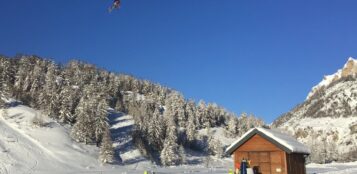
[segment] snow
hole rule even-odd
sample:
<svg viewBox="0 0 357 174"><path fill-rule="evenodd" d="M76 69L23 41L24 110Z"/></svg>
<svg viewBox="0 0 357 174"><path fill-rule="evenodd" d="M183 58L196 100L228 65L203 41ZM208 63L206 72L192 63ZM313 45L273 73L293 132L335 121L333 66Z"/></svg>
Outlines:
<svg viewBox="0 0 357 174"><path fill-rule="evenodd" d="M271 129L257 128L258 130L276 141L282 145L286 147L293 152L299 153L303 153L310 154L310 151L308 147L299 142L294 138L287 134L285 134L275 129Z"/></svg>
<svg viewBox="0 0 357 174"><path fill-rule="evenodd" d="M237 144L241 142L243 139L254 131L257 131L273 139L279 143L280 144L287 148L292 152L297 153L303 153L310 154L310 149L289 135L280 132L280 131L273 129L257 128L253 128L247 132L239 139L230 145L226 150L226 153L234 149Z"/></svg>
<svg viewBox="0 0 357 174"><path fill-rule="evenodd" d="M124 113L116 112L113 109L110 113L109 117L109 122L111 126L110 130L113 138L113 145L117 154L120 155L123 164L128 165L134 165L129 167L132 167L137 168L138 165L142 165L141 162L144 165L150 164L150 162L142 156L139 150L134 146L133 141L131 135L130 135L134 124L134 120L133 120L132 116L123 114Z"/></svg>
<svg viewBox="0 0 357 174"><path fill-rule="evenodd" d="M314 95L317 90L323 87L325 87L332 83L334 80L340 78L342 73L342 70L341 69L339 70L335 73L331 75L325 75L322 81L317 85L313 87L311 91L308 95L306 99L307 100L312 96Z"/></svg>
<svg viewBox="0 0 357 174"><path fill-rule="evenodd" d="M58 171L67 172L75 170L76 171L87 171L87 168L93 168L98 165L97 156L99 150L94 147L75 143L68 137L68 129L47 118L45 121L47 122L47 127L37 127L32 124L32 119L40 113L30 108L23 106L18 106L8 109L6 114L2 111L0 119L0 147L1 151L0 156L0 162L2 167L0 173L32 173L36 171L36 173L53 173L50 171Z"/></svg>
<svg viewBox="0 0 357 174"><path fill-rule="evenodd" d="M310 174L316 173L317 174L356 174L357 172L357 162L351 162L349 163L339 163L321 164L309 164L306 166L307 170L307 173Z"/></svg>

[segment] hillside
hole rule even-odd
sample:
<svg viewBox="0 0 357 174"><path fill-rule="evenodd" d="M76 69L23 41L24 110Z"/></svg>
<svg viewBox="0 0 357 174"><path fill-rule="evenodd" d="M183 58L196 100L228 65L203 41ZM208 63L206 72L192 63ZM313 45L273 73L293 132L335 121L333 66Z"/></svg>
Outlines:
<svg viewBox="0 0 357 174"><path fill-rule="evenodd" d="M158 173L210 173L225 174L232 166L232 158L218 160L213 158L209 162L207 157L203 156L188 155L187 159L195 163L167 168L154 165L143 157L134 146L130 145L131 138L126 133L133 124L132 116L120 113L110 110L110 114L111 132L118 132L123 134L114 136L118 137L114 141L114 147L122 153L121 157L124 165L103 165L96 159L100 149L91 145L86 145L73 141L70 136L70 127L59 124L54 120L43 115L38 111L25 106L19 105L0 111L0 129L1 133L0 140L0 173L5 174L28 173L45 174L52 173L56 174L69 173L104 173L108 174L123 173L142 173L145 171L154 171ZM308 173L324 173L333 172L337 174L351 174L357 172L356 162L343 164L335 163L326 165L312 164L307 165L307 169ZM34 123L35 117L40 117L44 126L38 126ZM215 128L211 131L218 133L221 128ZM222 137L222 133L215 135ZM196 163L201 160L205 162L202 163ZM125 148L120 147L125 145L129 143Z"/></svg>
<svg viewBox="0 0 357 174"><path fill-rule="evenodd" d="M52 173L52 171L60 171L64 172L86 170L86 168L90 168L99 167L97 158L98 154L98 149L92 146L75 143L68 135L68 128L61 126L53 120L49 118L44 118L43 122L47 125L43 127L39 127L33 124L34 118L40 116L39 112L28 107L24 106L16 106L3 111L2 109L0 119L0 129L1 133L0 140L0 164L0 173L8 174L9 173L38 173L35 171L40 171L43 173Z"/></svg>
<svg viewBox="0 0 357 174"><path fill-rule="evenodd" d="M128 134L134 123L131 116L116 112L111 109L110 119L111 131L115 138L113 143L116 151L121 154L122 162L121 164L104 165L97 159L99 154L100 149L92 145L87 145L73 141L70 135L70 127L67 125L61 125L54 120L45 116L40 111L21 105L19 105L0 111L0 129L1 133L0 140L0 174L21 173L41 173L45 174L52 173L98 173L102 172L107 173L116 173L120 172L125 173L143 173L144 170L152 170L165 172L168 170L178 171L191 170L191 171L198 170L204 173L205 169L204 164L195 163L191 165L188 165L183 168L176 168L167 169L154 165L141 154L139 150L132 143L132 139ZM213 164L213 160L210 165L221 167L230 163L225 160L216 160ZM206 160L205 156L188 156L187 159L193 161ZM41 120L41 126L36 123L39 117ZM224 167L222 171L227 170ZM120 135L115 134L120 132Z"/></svg>
<svg viewBox="0 0 357 174"><path fill-rule="evenodd" d="M65 65L56 64L55 62L35 56L19 56L14 58L0 57L0 106L4 109L11 109L13 104L5 99L14 98L20 103L40 112L54 122L67 128L68 135L74 142L100 147L96 155L101 163L120 164L130 164L142 161L149 161L155 164L169 166L190 163L186 156L211 156L218 159L223 157L223 148L229 144L231 139L242 134L251 127L262 125L264 123L252 115L243 114L239 117L214 103L207 103L203 101L197 102L185 99L181 93L174 90L146 80L141 80L129 75L112 73L89 64L74 60ZM112 115L125 115L125 128L114 128L112 123L123 122ZM195 163L205 163L200 158ZM132 155L137 156L134 160L129 159Z"/></svg>
<svg viewBox="0 0 357 174"><path fill-rule="evenodd" d="M273 126L288 131L311 148L312 152L310 159L315 162L324 163L334 161L352 161L357 160L357 59L349 58L346 64L334 74L326 76L319 84L312 88L305 101L294 108L289 112L284 114L273 122Z"/></svg>

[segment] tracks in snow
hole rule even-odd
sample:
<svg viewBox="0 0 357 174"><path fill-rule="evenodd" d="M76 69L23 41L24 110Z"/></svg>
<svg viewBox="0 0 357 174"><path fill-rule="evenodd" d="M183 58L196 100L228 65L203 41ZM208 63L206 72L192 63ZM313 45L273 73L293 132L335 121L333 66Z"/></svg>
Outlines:
<svg viewBox="0 0 357 174"><path fill-rule="evenodd" d="M24 173L29 174L36 173L36 170L39 164L37 157L42 156L46 156L46 158L57 160L57 159L53 154L40 144L34 139L25 133L21 128L14 125L10 123L1 116L0 117L0 129L2 132L2 136L0 136L0 147L4 149L1 153L6 153L6 160L2 159L0 161L0 165L2 169L0 172L1 174L4 173L9 174L10 168L6 168L8 166L18 165L23 166L23 171L16 170L17 173ZM25 161L23 156L23 155L25 155Z"/></svg>

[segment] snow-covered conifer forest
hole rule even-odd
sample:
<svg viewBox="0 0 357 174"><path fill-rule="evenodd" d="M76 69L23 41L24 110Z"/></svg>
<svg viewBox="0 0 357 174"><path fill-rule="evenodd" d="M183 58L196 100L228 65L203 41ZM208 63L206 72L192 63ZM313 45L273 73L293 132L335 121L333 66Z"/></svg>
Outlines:
<svg viewBox="0 0 357 174"><path fill-rule="evenodd" d="M223 148L231 142L222 142L221 138L213 136L211 132L218 128L223 131L224 136L230 138L238 137L252 127L263 125L263 121L252 115L243 114L239 117L214 103L207 103L201 100L197 104L195 101L186 99L180 92L174 90L146 80L142 80L129 75L114 73L98 68L94 65L75 60L70 61L65 65L60 65L53 61L35 56L19 56L12 58L0 56L0 88L2 100L2 108L6 109L10 103L5 103L6 99L12 99L22 104L42 112L43 117L48 117L61 125L69 127L69 136L77 142L99 147L100 151L98 158L102 163L122 163L121 147L114 148L113 143L118 133L112 134L109 118L110 111L132 116L134 122L133 127L130 131L125 133L132 138L133 144L145 158L159 165L171 166L187 163L186 157L188 150L199 154L214 156L218 158L224 157ZM41 125L41 118L36 117L34 123Z"/></svg>

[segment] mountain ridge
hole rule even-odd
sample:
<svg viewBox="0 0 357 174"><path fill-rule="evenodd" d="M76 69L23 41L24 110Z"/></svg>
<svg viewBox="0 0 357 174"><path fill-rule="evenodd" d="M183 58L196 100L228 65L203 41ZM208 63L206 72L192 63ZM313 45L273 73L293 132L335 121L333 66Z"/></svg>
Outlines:
<svg viewBox="0 0 357 174"><path fill-rule="evenodd" d="M319 90L324 87L326 87L332 83L344 77L351 76L355 76L357 72L357 60L351 57L350 56L342 69L340 69L335 73L331 75L325 75L322 81L317 84L317 85L313 87L306 98L307 101L311 96L315 94L315 92Z"/></svg>
<svg viewBox="0 0 357 174"><path fill-rule="evenodd" d="M334 161L350 161L357 160L357 101L357 59L349 58L343 68L331 75L327 76L317 85L313 87L306 100L302 103L298 105L288 112L283 114L272 123L272 126L288 132L307 145L313 150L309 160L315 162L322 163Z"/></svg>

